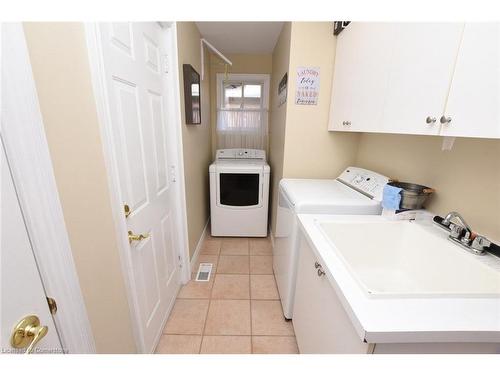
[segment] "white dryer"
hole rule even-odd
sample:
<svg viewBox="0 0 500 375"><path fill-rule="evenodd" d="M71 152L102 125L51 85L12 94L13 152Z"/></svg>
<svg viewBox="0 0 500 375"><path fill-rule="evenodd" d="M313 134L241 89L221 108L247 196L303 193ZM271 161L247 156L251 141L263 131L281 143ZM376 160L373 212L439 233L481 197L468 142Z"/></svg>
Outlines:
<svg viewBox="0 0 500 375"><path fill-rule="evenodd" d="M374 172L354 167L349 167L336 179L282 179L280 182L277 215L273 253L273 267L285 318L291 319L292 315L296 280L299 243L297 213L335 214L378 215L382 212L381 202L384 185L388 182L388 178Z"/></svg>
<svg viewBox="0 0 500 375"><path fill-rule="evenodd" d="M266 161L265 151L253 149L221 149L216 151L216 160L209 166L210 186L211 236L257 237L267 237L270 168Z"/></svg>

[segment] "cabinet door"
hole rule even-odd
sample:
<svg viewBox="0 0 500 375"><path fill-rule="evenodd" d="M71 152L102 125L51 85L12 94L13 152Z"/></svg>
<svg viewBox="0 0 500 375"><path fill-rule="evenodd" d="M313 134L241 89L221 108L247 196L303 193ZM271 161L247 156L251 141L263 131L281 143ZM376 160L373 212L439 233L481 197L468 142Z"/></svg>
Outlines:
<svg viewBox="0 0 500 375"><path fill-rule="evenodd" d="M464 26L462 23L402 23L394 25L397 30L391 62L382 120L377 131L381 132L405 134L426 134L435 135L439 134L440 123L439 119L445 106ZM434 118L436 122L426 123L427 117Z"/></svg>
<svg viewBox="0 0 500 375"><path fill-rule="evenodd" d="M442 135L451 136L494 138L500 138L500 61L499 57L500 41L500 23L474 23L465 25L462 41L457 60L454 74L444 115L451 118L451 122L442 126Z"/></svg>
<svg viewBox="0 0 500 375"><path fill-rule="evenodd" d="M384 101L388 75L388 69L395 36L394 29L394 24L382 23L352 22L337 38L334 78L330 115L329 130L352 131L377 131L380 123ZM343 125L347 120L351 125Z"/></svg>
<svg viewBox="0 0 500 375"><path fill-rule="evenodd" d="M334 354L367 353L372 347L360 339L326 275L318 276L318 271L315 267L315 262L321 263L315 256L312 250L301 234L301 240L297 281L293 315L293 323L300 354L320 354L327 353Z"/></svg>

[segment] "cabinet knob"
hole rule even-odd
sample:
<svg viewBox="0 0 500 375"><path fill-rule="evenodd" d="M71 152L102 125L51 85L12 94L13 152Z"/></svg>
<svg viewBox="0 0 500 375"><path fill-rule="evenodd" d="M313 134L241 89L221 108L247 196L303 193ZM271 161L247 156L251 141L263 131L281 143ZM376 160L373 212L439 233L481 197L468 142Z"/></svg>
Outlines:
<svg viewBox="0 0 500 375"><path fill-rule="evenodd" d="M426 119L426 123L429 124L434 124L436 122L436 118L434 117L428 116Z"/></svg>
<svg viewBox="0 0 500 375"><path fill-rule="evenodd" d="M447 116L449 117L443 115L440 119L440 123L443 124L447 124L451 123L452 120L451 117Z"/></svg>
<svg viewBox="0 0 500 375"><path fill-rule="evenodd" d="M318 262L316 261L314 265L314 267L317 269L317 273L319 277L320 277L324 275L325 275L325 273L322 268L322 265Z"/></svg>

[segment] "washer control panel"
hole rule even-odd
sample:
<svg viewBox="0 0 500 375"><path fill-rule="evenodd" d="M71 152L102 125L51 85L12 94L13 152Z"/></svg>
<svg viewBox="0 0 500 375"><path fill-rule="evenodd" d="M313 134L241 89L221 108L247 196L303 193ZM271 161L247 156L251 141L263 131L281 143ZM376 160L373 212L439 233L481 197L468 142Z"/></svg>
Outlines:
<svg viewBox="0 0 500 375"><path fill-rule="evenodd" d="M347 185L371 197L376 200L381 201L384 187L388 182L389 178L375 172L361 168L355 167L347 167L337 179Z"/></svg>
<svg viewBox="0 0 500 375"><path fill-rule="evenodd" d="M266 160L265 150L253 149L220 149L216 151L216 160L239 159Z"/></svg>

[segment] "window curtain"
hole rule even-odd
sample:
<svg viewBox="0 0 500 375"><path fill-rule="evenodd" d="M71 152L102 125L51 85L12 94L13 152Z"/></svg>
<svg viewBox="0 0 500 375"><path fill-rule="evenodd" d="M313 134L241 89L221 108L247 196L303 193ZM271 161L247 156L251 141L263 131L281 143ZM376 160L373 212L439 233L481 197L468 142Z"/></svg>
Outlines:
<svg viewBox="0 0 500 375"><path fill-rule="evenodd" d="M268 111L265 109L254 110L240 109L218 109L217 116L217 126L216 130L217 148L240 148L267 149L268 135Z"/></svg>

